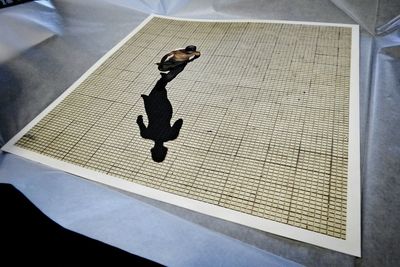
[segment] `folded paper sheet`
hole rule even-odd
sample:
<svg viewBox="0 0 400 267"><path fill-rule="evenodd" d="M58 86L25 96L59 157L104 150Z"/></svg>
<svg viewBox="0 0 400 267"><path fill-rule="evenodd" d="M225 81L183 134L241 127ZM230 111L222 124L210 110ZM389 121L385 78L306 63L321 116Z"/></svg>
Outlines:
<svg viewBox="0 0 400 267"><path fill-rule="evenodd" d="M277 234L354 255L360 255L360 206L358 108L358 27L354 25L342 25L272 21L211 21L185 20L151 16L104 57L58 99L8 143L2 149L93 180L201 212ZM161 90L158 81L161 77L156 64L170 50L195 44L202 55L192 62ZM167 130L152 123L183 121L176 135L161 146L166 155L162 162L156 162L153 157L158 145L144 135L137 123L139 115L143 115L143 127L159 129L159 135L165 135Z"/></svg>

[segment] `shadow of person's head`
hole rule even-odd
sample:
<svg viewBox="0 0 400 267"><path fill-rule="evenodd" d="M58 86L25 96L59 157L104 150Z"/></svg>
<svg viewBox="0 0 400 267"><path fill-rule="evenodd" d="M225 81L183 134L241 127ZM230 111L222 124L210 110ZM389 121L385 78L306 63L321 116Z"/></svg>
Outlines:
<svg viewBox="0 0 400 267"><path fill-rule="evenodd" d="M169 149L162 144L164 143L155 142L154 146L155 147L151 148L152 159L156 162L163 162L166 157L168 150Z"/></svg>

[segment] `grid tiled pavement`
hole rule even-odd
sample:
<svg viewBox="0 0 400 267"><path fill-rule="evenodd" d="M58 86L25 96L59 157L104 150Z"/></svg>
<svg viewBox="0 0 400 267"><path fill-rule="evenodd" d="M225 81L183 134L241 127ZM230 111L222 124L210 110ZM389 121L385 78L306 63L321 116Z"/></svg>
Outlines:
<svg viewBox="0 0 400 267"><path fill-rule="evenodd" d="M342 239L346 237L347 160L348 142L351 28L341 27L252 22L200 22L173 20L155 17L110 57L68 96L17 142L17 146L61 160L154 188L223 207ZM174 111L172 122L182 117L183 125L178 139L165 144L170 149L163 163L153 162L150 155L152 141L141 138L136 121L137 115L146 115L140 94L149 94L159 76L156 63L169 51L191 44L196 45L203 55L192 63L167 86L168 96Z"/></svg>

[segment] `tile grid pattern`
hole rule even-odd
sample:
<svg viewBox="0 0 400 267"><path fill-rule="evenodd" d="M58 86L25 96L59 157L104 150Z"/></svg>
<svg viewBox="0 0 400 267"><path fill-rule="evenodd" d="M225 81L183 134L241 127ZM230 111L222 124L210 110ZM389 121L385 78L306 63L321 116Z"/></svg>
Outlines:
<svg viewBox="0 0 400 267"><path fill-rule="evenodd" d="M21 139L17 142L18 146L58 159L161 190L342 239L346 237L347 158L348 145L349 89L351 28L268 23L192 22L153 18ZM141 138L135 120L138 115L146 115L140 95L149 93L159 76L155 63L170 50L194 43L202 53L201 57L188 65L184 71L168 85L168 96L174 108L174 117L171 124L180 117L184 122L178 139L165 144L170 150L164 163L154 163L150 156L152 141Z"/></svg>

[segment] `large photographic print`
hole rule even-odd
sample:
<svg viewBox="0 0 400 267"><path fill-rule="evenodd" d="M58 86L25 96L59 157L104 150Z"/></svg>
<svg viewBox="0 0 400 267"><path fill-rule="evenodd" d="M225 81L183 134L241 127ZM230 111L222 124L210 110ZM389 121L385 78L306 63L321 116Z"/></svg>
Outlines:
<svg viewBox="0 0 400 267"><path fill-rule="evenodd" d="M153 16L109 53L47 110L6 145L3 149L81 176L197 211L274 233L354 255L359 255L359 226L358 75L358 44L358 28L353 25L341 25L260 21L205 21L176 19Z"/></svg>

